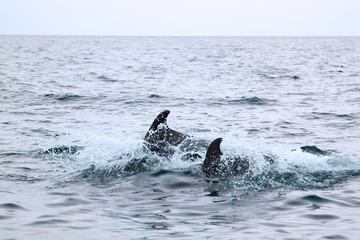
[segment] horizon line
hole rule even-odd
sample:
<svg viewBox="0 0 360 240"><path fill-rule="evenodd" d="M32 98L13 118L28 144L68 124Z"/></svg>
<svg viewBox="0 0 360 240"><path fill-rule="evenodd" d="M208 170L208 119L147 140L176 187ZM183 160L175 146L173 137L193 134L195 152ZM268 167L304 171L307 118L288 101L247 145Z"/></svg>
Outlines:
<svg viewBox="0 0 360 240"><path fill-rule="evenodd" d="M338 37L360 37L360 35L123 35L101 34L97 35L91 34L4 34L0 33L0 36L31 36L35 37L37 36L42 37L40 36L47 37L235 37L254 38L258 38L256 37L262 38L267 37L272 38L270 37L279 38L287 38L292 37L305 38L310 37L314 38L331 37L335 38Z"/></svg>

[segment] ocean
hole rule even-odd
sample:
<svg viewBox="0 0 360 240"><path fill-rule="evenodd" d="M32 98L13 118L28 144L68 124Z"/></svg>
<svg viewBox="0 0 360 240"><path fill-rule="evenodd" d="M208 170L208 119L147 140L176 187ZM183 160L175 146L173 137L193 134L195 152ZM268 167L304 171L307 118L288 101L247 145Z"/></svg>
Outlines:
<svg viewBox="0 0 360 240"><path fill-rule="evenodd" d="M152 37L0 36L0 239L289 239L358 239L360 232L360 37ZM250 171L244 175L214 177L205 175L201 169L203 158L186 162L181 158L182 150L178 149L168 158L144 150L144 137L155 117L163 110L169 110L168 123L170 128L191 137L209 142L222 137L221 150L225 156L244 156L249 159ZM141 171L125 171L125 165L132 161L153 158L157 160ZM263 161L263 155L272 155L275 163L269 164ZM206 149L199 152L202 157L206 155Z"/></svg>

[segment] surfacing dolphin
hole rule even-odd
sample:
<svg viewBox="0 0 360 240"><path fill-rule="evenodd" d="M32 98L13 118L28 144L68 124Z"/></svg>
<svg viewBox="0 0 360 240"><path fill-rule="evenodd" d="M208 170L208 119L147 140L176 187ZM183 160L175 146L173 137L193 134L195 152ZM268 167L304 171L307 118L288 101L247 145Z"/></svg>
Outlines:
<svg viewBox="0 0 360 240"><path fill-rule="evenodd" d="M222 161L221 157L223 154L220 149L220 143L222 142L222 138L216 138L210 145L207 151L206 156L204 162L202 166L202 171L207 174L212 176L223 175L229 175L227 174L236 175L244 175L249 169L250 164L248 158L241 158L237 156L232 159L225 159L225 161Z"/></svg>
<svg viewBox="0 0 360 240"><path fill-rule="evenodd" d="M170 147L177 146L187 138L187 136L179 132L173 130L168 127L167 122L167 118L170 112L169 110L165 110L158 115L154 120L148 131L144 137L145 143L149 150L153 151L160 155L165 155L172 154L174 150Z"/></svg>
<svg viewBox="0 0 360 240"><path fill-rule="evenodd" d="M198 159L203 159L202 154L205 153L209 144L207 141L203 140L194 139L184 134L171 129L167 126L167 118L170 112L169 110L165 110L156 117L144 137L144 151L147 153L155 153L153 154L146 154L144 157L131 159L121 170L121 172L132 174L148 171L160 161L159 157L167 159L171 158L176 151L183 161L194 161Z"/></svg>
<svg viewBox="0 0 360 240"><path fill-rule="evenodd" d="M216 138L210 145L207 151L205 159L202 166L202 171L206 174L210 176L221 176L234 175L238 175L242 176L249 172L250 163L249 162L249 158L247 157L234 156L223 159L222 158L223 153L221 152L220 145L222 141L222 138ZM269 162L271 164L275 163L273 157L268 156L264 155L264 160Z"/></svg>
<svg viewBox="0 0 360 240"><path fill-rule="evenodd" d="M160 156L165 157L169 157L175 153L175 147L179 147L179 149L183 154L182 160L194 160L203 157L197 152L205 152L209 144L209 142L205 140L198 139L194 139L184 134L174 130L170 129L167 123L167 118L170 112L169 110L165 110L158 115L154 120L144 138L145 145L150 151L154 152Z"/></svg>

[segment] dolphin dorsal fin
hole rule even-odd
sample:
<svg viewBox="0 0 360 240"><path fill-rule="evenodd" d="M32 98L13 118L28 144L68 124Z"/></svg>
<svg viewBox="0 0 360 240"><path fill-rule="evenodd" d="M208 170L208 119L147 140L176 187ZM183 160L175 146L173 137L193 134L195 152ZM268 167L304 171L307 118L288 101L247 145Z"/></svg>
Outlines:
<svg viewBox="0 0 360 240"><path fill-rule="evenodd" d="M167 118L170 112L169 110L165 110L159 114L154 120L151 126L145 136L145 141L152 144L156 144L160 141L165 141L172 145L176 146L182 142L186 137L187 136L183 134L174 130L170 129L167 124ZM161 125L161 128L158 127Z"/></svg>
<svg viewBox="0 0 360 240"><path fill-rule="evenodd" d="M213 174L217 174L219 170L221 157L223 154L220 149L220 145L222 141L222 138L217 138L212 142L208 148L206 155L205 160L203 164L202 169L204 173L212 175Z"/></svg>
<svg viewBox="0 0 360 240"><path fill-rule="evenodd" d="M167 118L170 112L169 110L165 110L159 114L158 115L154 120L145 137L151 133L148 132L152 131L156 131L161 123L162 124L163 124L165 128L168 128L167 123Z"/></svg>

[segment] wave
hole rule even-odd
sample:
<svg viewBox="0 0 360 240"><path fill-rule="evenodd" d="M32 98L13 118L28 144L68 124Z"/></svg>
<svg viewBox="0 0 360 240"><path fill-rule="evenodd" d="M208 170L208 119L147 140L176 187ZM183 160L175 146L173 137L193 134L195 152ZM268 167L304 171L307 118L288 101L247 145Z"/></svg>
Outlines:
<svg viewBox="0 0 360 240"><path fill-rule="evenodd" d="M226 101L231 104L241 104L258 105L270 105L275 102L277 101L275 100L273 100L264 98L260 98L256 96L252 97L243 97L239 99L231 100Z"/></svg>
<svg viewBox="0 0 360 240"><path fill-rule="evenodd" d="M151 94L147 97L150 98L166 98L162 96L157 94Z"/></svg>
<svg viewBox="0 0 360 240"><path fill-rule="evenodd" d="M234 99L222 98L214 99L216 100L210 99L212 100L209 99L210 104L215 105L260 105L258 106L265 105L272 105L278 102L277 101L277 100L268 99L266 98L262 98L255 96L251 97L247 97L243 96L244 97Z"/></svg>
<svg viewBox="0 0 360 240"><path fill-rule="evenodd" d="M102 81L111 83L118 82L118 80L108 77L104 75L101 75L96 78Z"/></svg>
<svg viewBox="0 0 360 240"><path fill-rule="evenodd" d="M79 95L73 94L45 94L44 96L47 98L51 98L56 100L59 101L74 101L79 100L83 98L84 97Z"/></svg>
<svg viewBox="0 0 360 240"><path fill-rule="evenodd" d="M312 112L310 117L308 117L313 119L328 118L338 118L348 120L354 120L359 118L354 114L344 114L328 112Z"/></svg>

